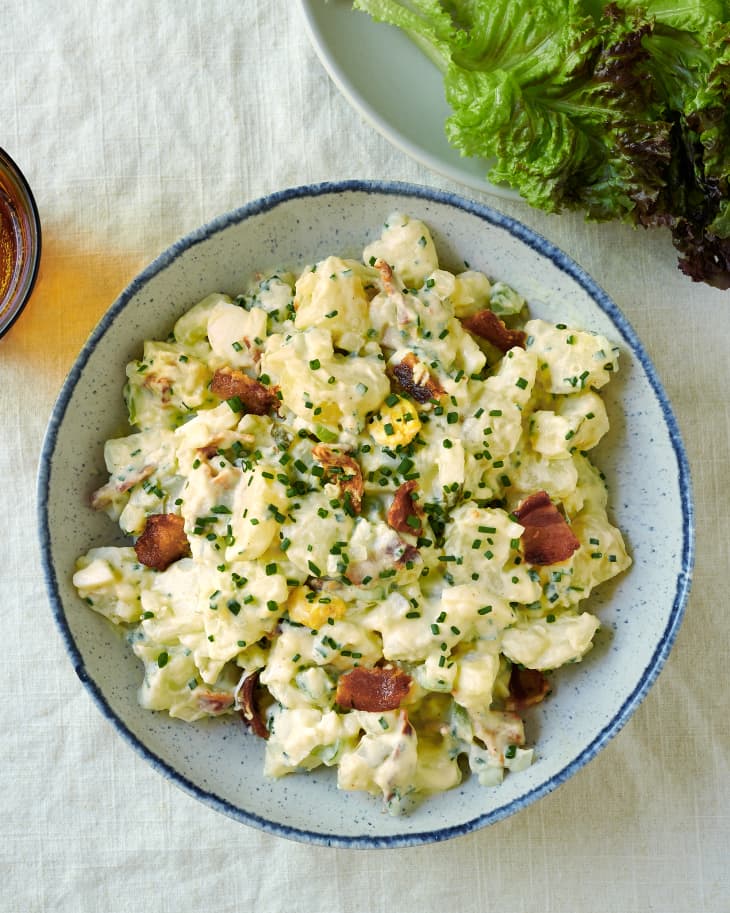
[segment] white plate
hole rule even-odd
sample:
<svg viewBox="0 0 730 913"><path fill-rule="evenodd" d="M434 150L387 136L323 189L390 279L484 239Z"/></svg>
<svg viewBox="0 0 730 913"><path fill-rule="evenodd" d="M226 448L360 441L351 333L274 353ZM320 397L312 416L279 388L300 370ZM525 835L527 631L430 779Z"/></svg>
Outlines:
<svg viewBox="0 0 730 913"><path fill-rule="evenodd" d="M300 0L308 34L321 62L342 94L366 120L394 145L419 162L450 179L479 191L514 200L521 199L515 190L489 182L486 177L490 162L484 159L463 157L447 141L443 125L452 111L445 99L442 77L435 65L397 28L373 21L367 14L353 10L350 0Z"/></svg>
<svg viewBox="0 0 730 913"><path fill-rule="evenodd" d="M115 301L85 345L61 391L44 441L38 483L39 524L45 576L52 607L75 670L104 714L128 742L161 773L210 806L244 822L285 837L336 846L389 847L426 843L464 834L516 812L557 787L592 758L629 719L667 658L682 616L690 582L693 548L693 514L688 467L674 417L647 353L618 308L574 262L543 238L499 213L455 196L402 184L349 182L291 189L254 202L195 231L160 256ZM620 373L607 389L606 400L613 427L609 446L600 446L595 460L606 473L616 522L624 532L635 563L629 572L599 590L590 604L603 623L595 648L582 663L559 671L555 695L528 715L527 736L537 747L536 763L524 772L508 775L500 788L484 789L472 777L459 787L429 799L409 816L394 818L383 813L380 802L366 795L338 793L332 769L270 781L262 776L263 747L234 717L191 725L140 709L135 698L142 668L116 630L78 598L70 581L76 557L92 547L112 542L115 525L88 506L89 493L106 479L102 457L103 441L125 431L126 417L121 394L126 362L139 355L144 338L164 338L177 317L199 299L216 290L235 295L259 268L300 266L334 252L356 257L394 209L427 221L445 267L459 268L463 261L507 281L527 296L532 314L596 330L620 346Z"/></svg>

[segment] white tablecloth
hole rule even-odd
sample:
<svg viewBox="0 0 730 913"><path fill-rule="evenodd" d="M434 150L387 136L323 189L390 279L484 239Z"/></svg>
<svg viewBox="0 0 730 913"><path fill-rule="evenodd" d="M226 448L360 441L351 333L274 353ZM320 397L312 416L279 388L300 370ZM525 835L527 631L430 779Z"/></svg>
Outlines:
<svg viewBox="0 0 730 913"><path fill-rule="evenodd" d="M174 239L223 212L276 189L320 180L368 177L396 179L463 191L405 157L366 125L335 90L307 41L293 0L157 0L0 1L0 144L21 164L35 192L44 225L41 275L30 305L0 345L2 571L0 587L6 669L1 695L0 909L8 913L238 911L315 913L455 911L725 913L730 910L730 727L727 716L730 428L728 385L730 295L693 284L679 274L669 237L620 226L589 226L578 216L549 217L517 203L482 197L556 241L606 288L643 338L673 403L690 458L697 508L697 557L693 593L673 653L652 691L630 722L599 756L564 786L518 815L472 835L438 845L386 851L336 850L297 844L252 829L216 813L172 786L138 757L105 721L73 672L52 618L43 585L35 527L35 477L43 431L61 383L91 328L128 281Z"/></svg>

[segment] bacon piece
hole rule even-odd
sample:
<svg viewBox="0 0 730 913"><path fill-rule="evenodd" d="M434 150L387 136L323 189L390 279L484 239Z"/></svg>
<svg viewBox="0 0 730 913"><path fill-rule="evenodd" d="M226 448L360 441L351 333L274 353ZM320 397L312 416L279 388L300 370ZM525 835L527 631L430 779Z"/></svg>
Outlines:
<svg viewBox="0 0 730 913"><path fill-rule="evenodd" d="M322 592L330 581L326 578L320 577L308 576L305 581L305 586L317 593Z"/></svg>
<svg viewBox="0 0 730 913"><path fill-rule="evenodd" d="M101 510L105 509L113 503L116 495L120 493L125 493L140 482L145 480L155 472L156 467L153 465L146 465L141 469L132 473L123 481L118 482L110 481L93 493L91 497L91 507L96 510Z"/></svg>
<svg viewBox="0 0 730 913"><path fill-rule="evenodd" d="M367 557L349 564L344 574L350 582L356 585L367 585L368 582L377 580L384 571L394 568L400 569L417 560L420 556L417 548L408 544L393 531L388 530L387 538L381 536L375 544L375 548L368 550Z"/></svg>
<svg viewBox="0 0 730 913"><path fill-rule="evenodd" d="M387 711L397 709L410 690L411 677L398 668L368 668L356 667L339 677L336 693L336 701L341 707L372 712Z"/></svg>
<svg viewBox="0 0 730 913"><path fill-rule="evenodd" d="M143 382L143 386L159 396L161 403L165 405L171 401L173 386L173 382L169 377L149 371L145 376Z"/></svg>
<svg viewBox="0 0 730 913"><path fill-rule="evenodd" d="M519 711L539 703L551 693L550 683L541 671L532 669L523 668L513 663L509 683L509 695L505 703L505 708L509 711Z"/></svg>
<svg viewBox="0 0 730 913"><path fill-rule="evenodd" d="M414 354L409 351L401 361L393 366L391 370L396 381L401 390L417 402L423 404L439 397L444 394L444 390L426 369L422 368L421 364ZM423 375L423 379L415 380L416 370L419 366L421 369L418 373Z"/></svg>
<svg viewBox="0 0 730 913"><path fill-rule="evenodd" d="M380 274L385 292L389 295L393 295L397 290L393 282L393 272L391 266L381 258L374 263L374 267Z"/></svg>
<svg viewBox="0 0 730 913"><path fill-rule="evenodd" d="M421 535L422 531L423 510L411 494L417 487L416 480L410 480L400 485L395 494L387 513L387 522L390 527L398 532L414 535Z"/></svg>
<svg viewBox="0 0 730 913"><path fill-rule="evenodd" d="M277 400L275 393L263 384L240 371L227 367L216 370L211 381L210 388L213 393L220 398L226 400L236 397L240 400L246 413L257 415L265 415L275 407Z"/></svg>
<svg viewBox="0 0 730 913"><path fill-rule="evenodd" d="M504 353L516 346L526 348L526 333L521 330L515 330L507 328L503 321L489 309L484 309L471 316L462 318L462 325L468 330L486 340Z"/></svg>
<svg viewBox="0 0 730 913"><path fill-rule="evenodd" d="M524 725L519 715L514 712L487 710L469 711L469 715L475 736L484 743L488 751L500 764L504 764L505 758L505 750L511 746L521 747L525 744Z"/></svg>
<svg viewBox="0 0 730 913"><path fill-rule="evenodd" d="M189 542L184 530L184 521L181 516L173 514L157 514L148 517L143 531L134 545L135 552L140 563L159 571L164 571L169 565L183 557L190 556Z"/></svg>
<svg viewBox="0 0 730 913"><path fill-rule="evenodd" d="M312 449L313 456L325 468L328 481L336 482L340 489L344 498L348 500L353 512L358 515L361 511L364 486L361 468L357 462L352 456L333 449L323 444L317 444Z"/></svg>
<svg viewBox="0 0 730 913"><path fill-rule="evenodd" d="M232 695L224 692L218 692L208 691L200 694L198 698L198 707L204 712L211 715L220 715L233 707L234 699Z"/></svg>
<svg viewBox="0 0 730 913"><path fill-rule="evenodd" d="M211 460L221 452L219 444L222 439L221 437L210 442L206 445L197 449L197 453L206 460Z"/></svg>
<svg viewBox="0 0 730 913"><path fill-rule="evenodd" d="M514 512L516 519L525 528L521 538L524 557L528 562L538 565L549 565L565 561L580 547L580 543L573 533L565 519L545 491L539 491L526 498Z"/></svg>
<svg viewBox="0 0 730 913"><path fill-rule="evenodd" d="M237 442L246 447L250 447L255 444L256 439L254 435L243 433L236 433L234 438L229 434L224 435L222 434L212 437L208 443L196 449L199 456L209 461L213 459L226 448Z"/></svg>
<svg viewBox="0 0 730 913"><path fill-rule="evenodd" d="M239 696L241 704L241 717L256 735L264 739L269 739L269 733L256 700L256 695L259 679L260 669L246 677L240 689Z"/></svg>
<svg viewBox="0 0 730 913"><path fill-rule="evenodd" d="M406 544L401 554L396 560L396 565L399 567L404 567L409 564L413 564L416 560L420 558L420 553L417 548L409 544Z"/></svg>

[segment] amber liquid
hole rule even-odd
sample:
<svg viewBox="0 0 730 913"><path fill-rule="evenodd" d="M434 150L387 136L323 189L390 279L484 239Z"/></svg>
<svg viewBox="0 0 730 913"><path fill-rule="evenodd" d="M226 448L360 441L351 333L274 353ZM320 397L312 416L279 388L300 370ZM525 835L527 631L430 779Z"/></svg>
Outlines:
<svg viewBox="0 0 730 913"><path fill-rule="evenodd" d="M1 185L0 187L0 304L2 303L8 290L12 283L18 252L18 243L13 216L9 204Z"/></svg>

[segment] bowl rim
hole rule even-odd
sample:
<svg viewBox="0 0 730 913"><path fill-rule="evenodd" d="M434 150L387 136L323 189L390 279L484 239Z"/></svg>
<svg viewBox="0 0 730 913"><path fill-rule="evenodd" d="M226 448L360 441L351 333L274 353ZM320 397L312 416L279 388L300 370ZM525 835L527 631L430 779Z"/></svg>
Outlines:
<svg viewBox="0 0 730 913"><path fill-rule="evenodd" d="M175 241L130 282L100 319L72 366L53 408L42 445L37 480L37 516L43 576L53 615L75 671L100 710L126 742L156 770L188 794L229 817L275 835L307 843L344 848L395 848L438 842L470 833L507 817L556 789L586 764L623 728L648 692L666 662L681 624L691 585L694 562L695 525L690 468L676 418L650 357L625 316L604 290L568 255L534 230L491 207L447 191L403 182L359 179L301 185L268 194L217 217ZM661 409L677 464L678 482L682 511L682 555L671 612L661 637L636 687L606 725L580 753L546 781L501 806L457 825L416 832L403 832L385 836L326 833L273 822L240 807L191 781L143 743L111 708L98 684L92 679L72 635L61 600L56 572L50 557L51 535L47 508L53 458L60 427L81 374L100 338L110 329L115 319L143 287L185 252L227 228L293 200L350 192L415 198L454 207L502 229L548 259L582 287L612 321L642 367Z"/></svg>

